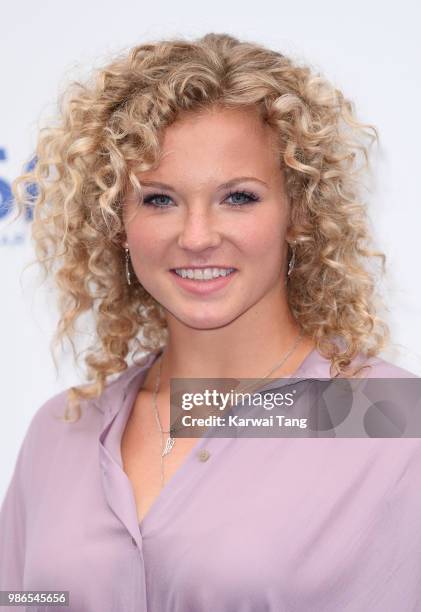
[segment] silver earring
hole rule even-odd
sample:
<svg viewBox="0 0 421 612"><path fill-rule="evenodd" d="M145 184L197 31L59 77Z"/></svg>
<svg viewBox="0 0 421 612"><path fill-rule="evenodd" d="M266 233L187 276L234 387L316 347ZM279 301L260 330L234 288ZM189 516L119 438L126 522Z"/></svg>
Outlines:
<svg viewBox="0 0 421 612"><path fill-rule="evenodd" d="M295 263L295 249L294 247L290 247L292 248L292 255L289 262L288 266L288 270L287 275L289 277L294 267ZM294 245L296 244L295 242Z"/></svg>
<svg viewBox="0 0 421 612"><path fill-rule="evenodd" d="M129 260L130 258L129 251L128 247L125 247L125 267L127 284L130 285L131 285L131 275L129 267Z"/></svg>

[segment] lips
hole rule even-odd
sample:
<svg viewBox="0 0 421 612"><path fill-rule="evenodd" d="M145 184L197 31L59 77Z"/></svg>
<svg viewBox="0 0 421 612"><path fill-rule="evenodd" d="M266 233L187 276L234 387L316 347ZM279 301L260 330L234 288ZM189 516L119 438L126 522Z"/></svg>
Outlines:
<svg viewBox="0 0 421 612"><path fill-rule="evenodd" d="M212 264L208 264L210 265L200 266L194 266L190 265L177 266L171 269L170 270L170 271L174 271L177 269L201 269L203 270L207 268L229 269L233 269L235 270L237 269L233 267L235 266L231 266Z"/></svg>
<svg viewBox="0 0 421 612"><path fill-rule="evenodd" d="M229 285L236 276L238 271L235 269L231 273L226 276L220 276L216 278L206 279L201 280L197 279L184 278L180 276L173 270L170 271L173 278L178 286L182 289L190 293L203 296L208 294L215 293Z"/></svg>

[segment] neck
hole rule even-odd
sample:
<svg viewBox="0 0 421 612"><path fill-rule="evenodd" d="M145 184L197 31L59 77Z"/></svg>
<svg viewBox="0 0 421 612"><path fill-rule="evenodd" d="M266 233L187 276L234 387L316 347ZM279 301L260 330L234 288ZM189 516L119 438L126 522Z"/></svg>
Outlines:
<svg viewBox="0 0 421 612"><path fill-rule="evenodd" d="M169 393L170 378L258 378L266 376L283 358L294 345L301 331L287 307L279 314L279 303L277 313L259 313L251 309L226 326L214 329L194 329L182 324L170 316L168 320L168 340L163 353L161 371L160 393L164 394ZM282 365L270 374L270 378L293 375L302 362L314 347L314 342L303 334L294 350ZM153 390L159 366L157 361L148 373L144 388Z"/></svg>

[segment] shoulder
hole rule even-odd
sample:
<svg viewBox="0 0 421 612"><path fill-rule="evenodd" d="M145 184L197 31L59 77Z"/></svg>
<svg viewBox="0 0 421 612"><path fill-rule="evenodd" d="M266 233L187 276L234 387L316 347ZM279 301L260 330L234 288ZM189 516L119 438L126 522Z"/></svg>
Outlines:
<svg viewBox="0 0 421 612"><path fill-rule="evenodd" d="M98 419L104 412L108 403L114 395L126 387L132 378L142 372L144 367L134 364L117 374L112 380L107 381L101 394L97 397L89 399L82 399L80 404L81 408L81 422ZM69 424L63 419L68 400L69 387L48 398L37 408L30 422L28 432L36 431L44 429L47 425L54 426L60 424Z"/></svg>
<svg viewBox="0 0 421 612"><path fill-rule="evenodd" d="M39 446L49 443L57 443L62 435L72 434L72 440L76 439L76 432L98 432L103 424L104 418L109 412L110 407L118 403L118 396L123 396L126 389L134 377L143 375L148 366L150 358L144 363L130 365L123 371L107 382L102 392L98 397L81 400L80 406L81 410L80 418L75 422L66 421L64 418L67 405L69 388L64 389L45 400L35 411L30 421L24 440L25 445L29 450L33 442Z"/></svg>
<svg viewBox="0 0 421 612"><path fill-rule="evenodd" d="M66 406L67 398L67 388L46 399L35 411L29 423L24 440L24 445L29 448L34 438L38 438L42 442L48 438L51 429L57 427L61 421Z"/></svg>
<svg viewBox="0 0 421 612"><path fill-rule="evenodd" d="M68 400L69 388L64 389L46 399L35 411L29 423L24 439L25 453L31 455L35 451L39 452L44 447L50 448L63 442L63 435L71 436L74 441L77 437L75 432L97 432L103 420L105 400L111 392L124 382L130 369L129 367L114 380L106 385L100 396L92 399L81 400L80 418L75 422L66 421L65 416Z"/></svg>
<svg viewBox="0 0 421 612"><path fill-rule="evenodd" d="M353 362L352 367L359 367L363 368L361 372L363 377L370 378L420 378L416 374L378 356L374 357L368 358L361 354L359 354Z"/></svg>
<svg viewBox="0 0 421 612"><path fill-rule="evenodd" d="M352 376L372 378L419 378L417 375L379 356L369 357L360 352L353 359L349 367L350 372ZM329 378L332 376L331 371L331 360L325 357L315 348L307 357L296 373L296 376L301 377Z"/></svg>
<svg viewBox="0 0 421 612"><path fill-rule="evenodd" d="M49 462L54 461L70 444L74 444L77 453L78 442L83 434L93 434L98 431L101 415L94 401L87 401L83 403L80 420L73 423L66 422L64 418L68 396L67 388L46 399L35 411L26 430L21 447L22 463L22 468L34 475L39 471L45 469Z"/></svg>

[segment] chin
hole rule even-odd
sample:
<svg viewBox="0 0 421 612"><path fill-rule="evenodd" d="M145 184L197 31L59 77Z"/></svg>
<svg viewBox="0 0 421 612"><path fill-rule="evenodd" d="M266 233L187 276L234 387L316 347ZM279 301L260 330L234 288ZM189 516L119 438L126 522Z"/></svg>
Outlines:
<svg viewBox="0 0 421 612"><path fill-rule="evenodd" d="M218 315L214 313L205 314L202 309L201 313L196 313L192 315L185 314L168 311L181 323L190 328L198 330L205 330L218 329L227 326L237 317L233 315ZM197 306L198 310L200 309L200 305Z"/></svg>

